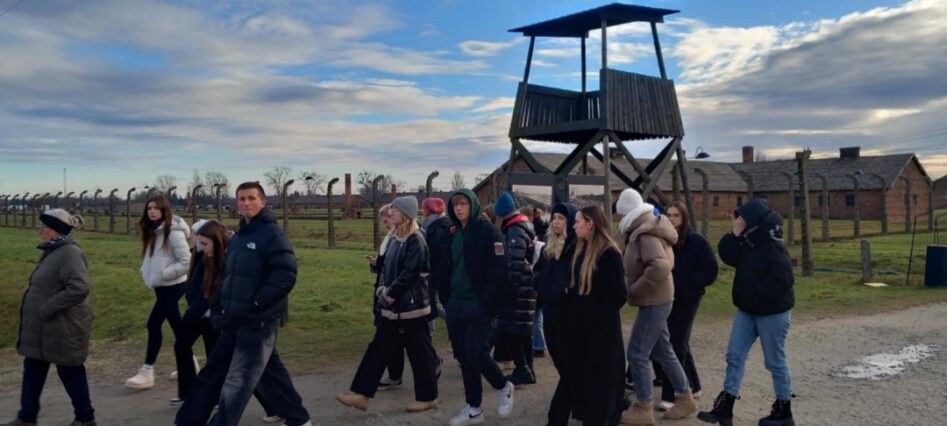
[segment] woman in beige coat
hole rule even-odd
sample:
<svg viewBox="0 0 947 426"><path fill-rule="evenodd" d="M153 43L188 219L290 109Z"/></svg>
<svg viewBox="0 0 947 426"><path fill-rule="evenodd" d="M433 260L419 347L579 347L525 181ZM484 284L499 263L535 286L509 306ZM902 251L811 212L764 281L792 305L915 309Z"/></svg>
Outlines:
<svg viewBox="0 0 947 426"><path fill-rule="evenodd" d="M683 370L673 351L670 341L666 320L671 311L674 294L672 271L674 263L673 245L677 240L677 232L665 216L655 216L653 205L645 203L635 190L629 188L622 192L616 207L617 213L623 217L620 223L620 231L626 244L623 259L629 304L639 307L629 342L627 355L635 385L635 399L631 408L622 415L621 423L636 425L654 425L651 359L658 363L666 373L675 391L675 405L664 414L665 419L680 419L695 414L698 410Z"/></svg>

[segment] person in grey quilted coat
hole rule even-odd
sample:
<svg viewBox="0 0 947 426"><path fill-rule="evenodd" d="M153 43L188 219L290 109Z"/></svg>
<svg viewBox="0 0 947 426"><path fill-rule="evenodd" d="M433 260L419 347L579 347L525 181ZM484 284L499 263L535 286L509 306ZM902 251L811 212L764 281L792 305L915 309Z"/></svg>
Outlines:
<svg viewBox="0 0 947 426"><path fill-rule="evenodd" d="M93 318L92 308L88 298L91 286L87 261L79 245L72 236L73 229L82 226L82 219L61 209L48 210L39 217L42 223L39 233L43 242L38 246L42 254L29 280L29 285L21 302L18 334L16 346L17 352L25 357L20 409L15 420L5 424L12 426L35 425L40 407L40 398L50 366L54 365L74 408L75 419L70 426L84 426L95 425L94 415L84 363L88 357Z"/></svg>

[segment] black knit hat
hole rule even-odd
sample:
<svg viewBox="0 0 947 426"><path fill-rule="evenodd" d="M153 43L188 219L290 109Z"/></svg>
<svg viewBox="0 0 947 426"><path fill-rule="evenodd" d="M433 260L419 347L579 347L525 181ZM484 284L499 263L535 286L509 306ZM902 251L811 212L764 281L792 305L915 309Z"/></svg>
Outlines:
<svg viewBox="0 0 947 426"><path fill-rule="evenodd" d="M53 209L47 211L40 215L40 221L47 227L55 231L61 235L69 235L74 228L82 225L82 219L76 216L71 215L66 211L62 209Z"/></svg>

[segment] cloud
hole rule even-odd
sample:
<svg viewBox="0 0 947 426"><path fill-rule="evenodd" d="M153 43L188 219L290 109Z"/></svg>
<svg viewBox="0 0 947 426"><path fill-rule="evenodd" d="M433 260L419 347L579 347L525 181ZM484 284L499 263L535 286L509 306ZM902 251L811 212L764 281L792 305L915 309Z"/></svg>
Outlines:
<svg viewBox="0 0 947 426"><path fill-rule="evenodd" d="M514 107L515 101L515 97L501 97L492 100L476 108L471 112L484 112L493 111L501 109L510 109Z"/></svg>
<svg viewBox="0 0 947 426"><path fill-rule="evenodd" d="M523 42L526 38L518 37L506 42L494 42L471 40L461 42L458 46L465 54L477 57L484 57L495 56L504 50L511 48Z"/></svg>

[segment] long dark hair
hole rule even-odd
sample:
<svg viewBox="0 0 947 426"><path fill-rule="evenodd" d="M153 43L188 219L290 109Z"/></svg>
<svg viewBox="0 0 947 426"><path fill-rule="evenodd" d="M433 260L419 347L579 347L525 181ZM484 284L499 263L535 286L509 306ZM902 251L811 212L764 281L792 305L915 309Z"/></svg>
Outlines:
<svg viewBox="0 0 947 426"><path fill-rule="evenodd" d="M678 239L674 246L678 249L684 247L689 231L689 213L685 204L681 201L674 201L669 205L665 211L668 212L672 208L676 209L679 213L681 217L681 225L676 228Z"/></svg>
<svg viewBox="0 0 947 426"><path fill-rule="evenodd" d="M154 247L156 243L156 229L163 223L164 227L163 231L164 241L167 242L171 229L173 214L170 203L164 196L158 195L148 199L146 203L141 217L139 221L140 236L143 244L141 253L143 257L147 254L154 255ZM156 207L162 212L162 218L160 221L152 221L148 216L148 207L153 201ZM170 250L168 245L164 244L163 249Z"/></svg>
<svg viewBox="0 0 947 426"><path fill-rule="evenodd" d="M214 220L210 220L199 228L195 235L207 238L212 241L213 247L213 256L204 255L200 256L204 266L202 281L202 292L206 300L210 300L213 296L214 284L218 275L223 272L226 262L226 251L229 245L229 237L227 229L223 224ZM196 255L192 261L192 270L197 259Z"/></svg>

